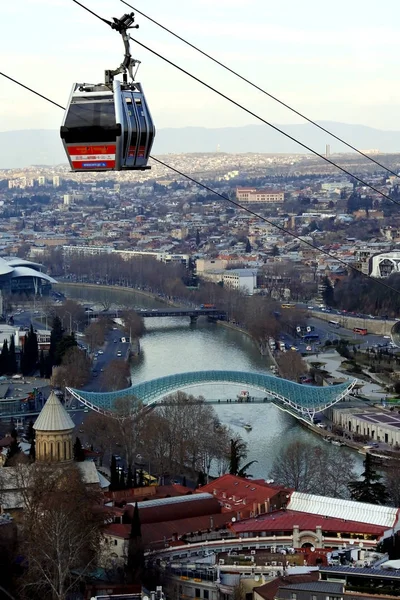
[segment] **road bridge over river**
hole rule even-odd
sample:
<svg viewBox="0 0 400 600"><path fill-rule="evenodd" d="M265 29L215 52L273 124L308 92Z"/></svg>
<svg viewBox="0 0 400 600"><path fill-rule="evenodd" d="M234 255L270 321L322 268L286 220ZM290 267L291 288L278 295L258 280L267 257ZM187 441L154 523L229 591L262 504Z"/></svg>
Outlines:
<svg viewBox="0 0 400 600"><path fill-rule="evenodd" d="M134 309L138 315L144 318L178 317L190 317L191 322L195 322L201 316L206 316L210 321L222 320L226 320L226 313L220 309L212 308L160 308L156 309ZM86 309L86 313L89 320L103 317L115 319L115 318L123 318L123 311L117 309L100 311L96 310Z"/></svg>

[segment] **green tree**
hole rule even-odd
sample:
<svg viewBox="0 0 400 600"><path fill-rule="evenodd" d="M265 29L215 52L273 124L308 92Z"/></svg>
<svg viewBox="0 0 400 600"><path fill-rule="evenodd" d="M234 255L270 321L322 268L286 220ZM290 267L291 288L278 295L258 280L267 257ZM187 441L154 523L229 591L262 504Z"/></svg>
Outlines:
<svg viewBox="0 0 400 600"><path fill-rule="evenodd" d="M245 252L247 253L251 253L252 249L249 239L247 237L246 243L246 247Z"/></svg>
<svg viewBox="0 0 400 600"><path fill-rule="evenodd" d="M247 445L242 438L238 437L230 440L229 467L229 474L236 475L242 477L248 477L247 470L250 466L256 462L258 462L254 460L249 462L242 466L241 467L241 463L247 456Z"/></svg>
<svg viewBox="0 0 400 600"><path fill-rule="evenodd" d="M12 374L13 374L17 373L18 369L17 360L16 361L15 342L13 334L10 338L9 352L8 361L8 372Z"/></svg>
<svg viewBox="0 0 400 600"><path fill-rule="evenodd" d="M128 584L140 584L141 582L142 574L144 566L144 549L142 541L141 525L138 505L136 501L134 509L128 545L128 552L126 572L126 579Z"/></svg>
<svg viewBox="0 0 400 600"><path fill-rule="evenodd" d="M46 370L44 353L42 348L41 352L40 350L39 367L40 377L43 378L45 377Z"/></svg>
<svg viewBox="0 0 400 600"><path fill-rule="evenodd" d="M73 447L74 460L78 462L83 462L85 459L85 454L81 441L79 437L76 437L76 440Z"/></svg>
<svg viewBox="0 0 400 600"><path fill-rule="evenodd" d="M26 437L28 441L28 442L32 442L35 438L35 430L33 426L33 422L34 421L30 420L26 431Z"/></svg>
<svg viewBox="0 0 400 600"><path fill-rule="evenodd" d="M9 355L8 342L5 338L3 345L1 353L1 357L2 373L9 373L8 369L9 365Z"/></svg>
<svg viewBox="0 0 400 600"><path fill-rule="evenodd" d="M16 437L13 437L8 450L7 452L5 464L4 466L10 466L13 464L13 460L11 460L22 452L22 451L18 441Z"/></svg>
<svg viewBox="0 0 400 600"><path fill-rule="evenodd" d="M56 353L58 344L62 340L63 336L63 330L61 321L59 317L55 316L53 320L51 332L50 337L50 345L49 354L51 365L52 366L60 363L56 363Z"/></svg>
<svg viewBox="0 0 400 600"><path fill-rule="evenodd" d="M364 462L364 472L361 474L362 480L350 482L348 485L352 499L361 502L380 505L385 503L389 497L385 485L381 481L382 477L372 467L371 455L367 452Z"/></svg>
<svg viewBox="0 0 400 600"><path fill-rule="evenodd" d="M196 234L196 246L198 247L200 244L201 240L200 236L200 232L199 229L197 229Z"/></svg>
<svg viewBox="0 0 400 600"><path fill-rule="evenodd" d="M123 469L121 469L119 479L119 489L122 490L126 489L126 485L124 472Z"/></svg>
<svg viewBox="0 0 400 600"><path fill-rule="evenodd" d="M325 305L329 307L334 306L335 303L334 298L334 289L328 277L324 277L322 284L323 285L322 294L322 298L324 302Z"/></svg>
<svg viewBox="0 0 400 600"><path fill-rule="evenodd" d="M31 374L36 367L38 359L38 345L37 336L33 329L32 324L28 333L25 337L23 351L21 355L21 370L23 375L27 375Z"/></svg>

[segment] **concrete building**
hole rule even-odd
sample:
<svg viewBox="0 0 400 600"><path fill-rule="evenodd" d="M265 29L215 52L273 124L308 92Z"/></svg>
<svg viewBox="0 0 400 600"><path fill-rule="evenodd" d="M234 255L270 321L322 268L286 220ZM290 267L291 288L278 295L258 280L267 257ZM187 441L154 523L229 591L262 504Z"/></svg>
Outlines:
<svg viewBox="0 0 400 600"><path fill-rule="evenodd" d="M257 270L249 269L234 269L226 271L222 274L222 281L226 286L236 290L243 289L247 295L253 295L257 287Z"/></svg>
<svg viewBox="0 0 400 600"><path fill-rule="evenodd" d="M244 203L265 204L269 204L284 203L284 192L282 191L268 189L246 188L239 188L239 186L236 190L236 198L239 202Z"/></svg>
<svg viewBox="0 0 400 600"><path fill-rule="evenodd" d="M4 292L13 294L16 293L20 294L23 293L42 296L48 294L51 288L51 284L58 283L53 278L41 271L42 265L22 259L16 258L0 258L0 290Z"/></svg>
<svg viewBox="0 0 400 600"><path fill-rule="evenodd" d="M357 408L338 408L332 407L331 412L333 422L347 431L369 437L373 441L381 441L396 447L400 447L400 417L397 413L373 409Z"/></svg>
<svg viewBox="0 0 400 600"><path fill-rule="evenodd" d="M393 251L391 252L377 254L371 258L370 263L370 274L374 277L381 278L389 276L392 273L400 272L400 251Z"/></svg>

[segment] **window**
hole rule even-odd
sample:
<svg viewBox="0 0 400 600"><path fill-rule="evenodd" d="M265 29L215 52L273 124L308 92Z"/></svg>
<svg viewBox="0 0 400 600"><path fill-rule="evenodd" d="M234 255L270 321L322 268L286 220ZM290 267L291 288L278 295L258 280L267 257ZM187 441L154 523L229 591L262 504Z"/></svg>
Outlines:
<svg viewBox="0 0 400 600"><path fill-rule="evenodd" d="M203 590L203 596L204 600L209 600L209 590Z"/></svg>
<svg viewBox="0 0 400 600"><path fill-rule="evenodd" d="M297 600L297 594L295 593L291 593L291 600Z"/></svg>
<svg viewBox="0 0 400 600"><path fill-rule="evenodd" d="M116 539L114 539L114 544L115 546L118 545L118 540Z"/></svg>
<svg viewBox="0 0 400 600"><path fill-rule="evenodd" d="M196 598L200 598L201 596L200 592L200 588L195 588L195 596Z"/></svg>

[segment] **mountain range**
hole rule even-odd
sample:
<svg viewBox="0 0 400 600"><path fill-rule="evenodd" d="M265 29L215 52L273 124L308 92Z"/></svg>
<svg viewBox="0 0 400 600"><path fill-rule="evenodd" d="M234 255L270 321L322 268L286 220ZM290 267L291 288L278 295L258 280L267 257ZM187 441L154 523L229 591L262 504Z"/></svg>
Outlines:
<svg viewBox="0 0 400 600"><path fill-rule="evenodd" d="M304 153L308 151L264 124L238 127L211 128L199 127L169 128L158 129L152 153L158 155L173 153L208 153L217 151L233 153ZM52 130L25 130L0 132L0 169L24 167L31 165L54 165L67 162L58 131ZM400 151L400 131L385 131L361 125L355 125L336 122L320 121L321 125L361 150L378 150L383 153L394 153ZM276 125L283 130L318 152L324 154L326 145L330 145L331 153L350 152L347 147L307 122L306 124Z"/></svg>

